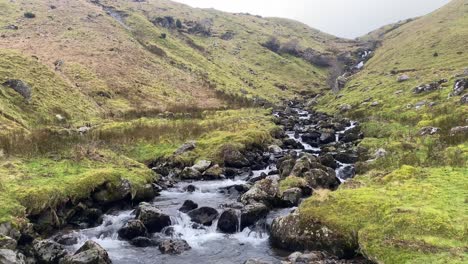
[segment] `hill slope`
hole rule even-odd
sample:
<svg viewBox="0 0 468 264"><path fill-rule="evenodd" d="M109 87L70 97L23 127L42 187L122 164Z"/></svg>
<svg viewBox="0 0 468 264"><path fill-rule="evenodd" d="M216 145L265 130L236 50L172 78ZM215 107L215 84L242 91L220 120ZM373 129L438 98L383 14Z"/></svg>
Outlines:
<svg viewBox="0 0 468 264"><path fill-rule="evenodd" d="M382 34L374 32L363 38L377 40L381 42L373 57L366 63L363 70L349 79L347 85L338 95L330 94L322 98L318 108L327 112L344 114L361 121L366 137L359 146L369 150L369 161L360 162L357 168L359 176L341 187L337 192L309 199L301 208L303 221L319 220L332 226L358 240L364 254L380 263L466 263L466 223L468 219L466 208L468 164L468 106L461 98L467 91L453 94L458 79L468 78L468 54L468 3L463 0L454 0L444 7L430 14L399 26ZM426 92L414 88L434 82Z"/></svg>
<svg viewBox="0 0 468 264"><path fill-rule="evenodd" d="M337 43L335 38L294 21L258 17L245 14L230 14L214 10L194 9L185 5L163 0L135 1L106 1L66 0L14 1L0 0L0 60L0 84L9 79L21 79L32 88L32 100L26 104L16 93L4 88L0 100L1 121L9 128L20 126L27 128L53 124L57 125L56 114L67 118L68 123L81 125L86 122L95 122L112 117L127 116L139 116L158 111L194 108L218 108L226 105L227 101L238 101L242 98L256 98L276 102L281 99L294 97L298 92L315 93L326 87L327 70L285 53L273 52L262 45L273 35L284 44L292 40L299 41L295 47L302 50L310 48L319 53L326 52L336 46L351 47L356 42ZM35 17L26 18L28 12Z"/></svg>

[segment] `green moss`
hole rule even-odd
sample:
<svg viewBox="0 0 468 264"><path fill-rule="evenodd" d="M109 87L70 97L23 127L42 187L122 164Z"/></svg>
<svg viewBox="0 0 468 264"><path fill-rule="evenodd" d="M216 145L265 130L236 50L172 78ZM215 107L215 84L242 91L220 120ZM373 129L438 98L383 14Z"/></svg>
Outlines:
<svg viewBox="0 0 468 264"><path fill-rule="evenodd" d="M305 179L298 177L294 176L290 176L284 179L285 180L280 181L280 191L283 192L291 188L299 187L303 187L307 185L307 183Z"/></svg>
<svg viewBox="0 0 468 264"><path fill-rule="evenodd" d="M468 172L466 168L457 169L449 168L436 168L428 169L403 166L402 168L384 177L382 181L373 177L371 173L356 178L353 183L344 184L337 192L329 192L326 198L310 198L300 208L301 217L306 221L317 219L331 225L355 240L354 234L358 234L358 241L364 254L375 260L385 263L420 263L425 260L435 263L441 263L445 261L451 263L461 263L467 256L463 249L467 247L466 232L466 215L465 204L467 184L465 178Z"/></svg>

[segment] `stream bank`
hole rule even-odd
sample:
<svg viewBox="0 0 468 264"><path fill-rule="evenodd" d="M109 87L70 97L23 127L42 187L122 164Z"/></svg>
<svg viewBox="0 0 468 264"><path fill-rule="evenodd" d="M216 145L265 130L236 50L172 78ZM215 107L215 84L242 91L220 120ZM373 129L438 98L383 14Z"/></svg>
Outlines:
<svg viewBox="0 0 468 264"><path fill-rule="evenodd" d="M273 111L276 123L285 129L276 135L276 144L244 152L228 148L223 151L224 164L214 164L209 161L200 161L192 166L185 167L170 160L153 162L150 167L161 176L154 184L148 184L145 192L132 194L127 183L123 182L117 186L105 186L92 194L92 200L79 204L83 209L65 229L42 241L35 239L35 231L46 234L54 230L47 230L46 221L40 217L30 219L35 224L28 235L25 231L19 238L19 248L24 254L25 263L68 263L78 263L80 253L90 248L99 253L96 257L107 264L107 259L113 263L186 263L190 262L213 263L243 263L252 258L272 263L288 260L293 264L302 255L298 253L290 254L297 250L323 250L331 253L318 252L302 256L329 263L362 263L363 259L356 259L355 248L346 248L341 251L332 248L342 248L339 240L331 240L327 247L301 243L299 236L296 241L283 241L276 239L276 234L281 234L275 224L281 217L290 215L304 199L320 189L336 189L341 183L354 176L354 164L360 157L355 145L362 137L357 123L346 119L334 118L324 114L305 110L304 104L296 102ZM180 154L196 148L196 143L190 142L181 147L175 154ZM62 218L57 215L48 218ZM137 204L141 201L150 202Z"/></svg>

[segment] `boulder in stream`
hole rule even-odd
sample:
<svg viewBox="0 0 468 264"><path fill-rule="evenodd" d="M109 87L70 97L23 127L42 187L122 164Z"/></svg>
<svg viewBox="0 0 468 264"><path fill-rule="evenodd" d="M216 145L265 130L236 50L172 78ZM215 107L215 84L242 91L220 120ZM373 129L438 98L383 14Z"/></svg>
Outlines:
<svg viewBox="0 0 468 264"><path fill-rule="evenodd" d="M63 246L51 240L35 240L33 243L33 247L34 253L39 263L57 263L66 256L67 256L67 252Z"/></svg>
<svg viewBox="0 0 468 264"><path fill-rule="evenodd" d="M100 245L93 241L89 240L82 247L76 251L74 255L65 257L59 264L111 264L112 262L110 259L108 254Z"/></svg>
<svg viewBox="0 0 468 264"><path fill-rule="evenodd" d="M5 264L25 264L24 256L22 254L10 249L0 249L0 263Z"/></svg>
<svg viewBox="0 0 468 264"><path fill-rule="evenodd" d="M164 228L171 225L171 221L168 215L162 213L162 211L148 203L141 203L136 211L136 218L141 221L150 233L159 232Z"/></svg>
<svg viewBox="0 0 468 264"><path fill-rule="evenodd" d="M277 203L279 199L279 191L278 176L270 176L265 179L257 182L254 185L251 189L241 196L241 202L247 205L247 204L259 202L267 204L271 206Z"/></svg>
<svg viewBox="0 0 468 264"><path fill-rule="evenodd" d="M232 234L238 231L240 223L239 224L240 213L238 210L232 209L226 209L221 215L218 221L217 228L219 230L224 233Z"/></svg>
<svg viewBox="0 0 468 264"><path fill-rule="evenodd" d="M266 217L269 211L268 207L262 203L253 203L246 205L241 211L241 229L254 225L255 223L261 219Z"/></svg>
<svg viewBox="0 0 468 264"><path fill-rule="evenodd" d="M201 207L188 212L188 214L193 222L204 225L211 225L213 221L217 218L219 214L217 210L213 208L209 207Z"/></svg>
<svg viewBox="0 0 468 264"><path fill-rule="evenodd" d="M198 204L197 204L191 200L188 200L184 201L184 202L182 206L179 210L180 211L184 213L186 213L190 211L198 208Z"/></svg>
<svg viewBox="0 0 468 264"><path fill-rule="evenodd" d="M302 197L303 192L300 188L294 187L296 188L292 188L285 190L282 194L282 199L283 203L287 206L296 206L298 205L300 200Z"/></svg>
<svg viewBox="0 0 468 264"><path fill-rule="evenodd" d="M184 240L178 239L166 239L168 240L164 240L159 244L159 248L162 254L170 254L175 255L180 254L185 251L190 250L191 248L188 243Z"/></svg>
<svg viewBox="0 0 468 264"><path fill-rule="evenodd" d="M134 238L138 237L147 236L148 233L146 228L143 223L139 220L131 220L125 224L118 232L119 237L126 240L131 240Z"/></svg>
<svg viewBox="0 0 468 264"><path fill-rule="evenodd" d="M203 178L209 180L220 179L224 173L224 171L222 167L217 164L215 164L206 170L203 174Z"/></svg>
<svg viewBox="0 0 468 264"><path fill-rule="evenodd" d="M238 168L247 167L249 164L249 162L241 152L233 147L228 146L222 151L225 166L229 167Z"/></svg>

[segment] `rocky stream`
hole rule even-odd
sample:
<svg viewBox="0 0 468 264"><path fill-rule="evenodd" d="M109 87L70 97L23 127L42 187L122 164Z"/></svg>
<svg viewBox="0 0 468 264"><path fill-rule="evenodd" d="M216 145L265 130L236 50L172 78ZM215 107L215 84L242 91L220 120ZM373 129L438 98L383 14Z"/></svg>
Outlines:
<svg viewBox="0 0 468 264"><path fill-rule="evenodd" d="M363 138L358 123L345 119L307 110L302 103L292 102L287 106L273 111L275 122L285 129L275 135L277 144L244 152L228 148L224 152L224 164L213 164L209 161L200 161L190 167L183 167L168 160L155 162L149 166L162 177L158 181L148 186L150 192L139 199L147 202L134 203L115 198L110 206L98 207L97 203L106 191L105 187L93 194L93 202L89 201L80 203L82 213L68 218L66 226L45 240L34 239L34 236L23 232L19 241L21 253L16 256L16 263L139 263L143 264L156 263L178 264L187 263L366 263L365 259L348 254L349 250L340 248L340 242L322 248L303 241L290 230L295 228L294 224L284 225L282 219L295 213L302 200L312 195L315 190L324 188L334 190L343 182L354 176L354 163L358 161L357 141ZM197 147L195 143L190 142L181 146L176 155ZM35 223L34 230L41 229L41 216L30 219ZM289 186L280 182L289 176L297 180Z"/></svg>

